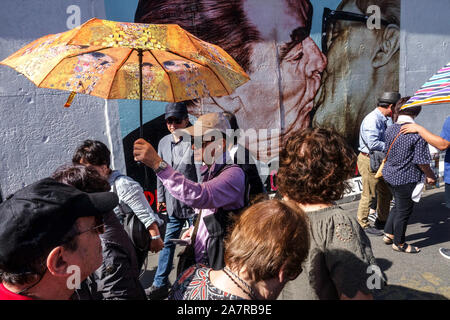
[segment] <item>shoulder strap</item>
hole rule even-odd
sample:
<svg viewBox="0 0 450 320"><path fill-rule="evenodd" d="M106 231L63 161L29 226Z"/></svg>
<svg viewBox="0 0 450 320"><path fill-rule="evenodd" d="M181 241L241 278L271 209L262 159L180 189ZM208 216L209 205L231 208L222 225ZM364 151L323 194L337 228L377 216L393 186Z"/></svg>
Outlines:
<svg viewBox="0 0 450 320"><path fill-rule="evenodd" d="M247 174L243 168L240 165L236 164L227 164L221 168L217 173L213 175L213 179L214 178L218 176L224 171L229 168L235 167L239 167L242 171L244 174L244 207L248 206L249 202L249 194L250 190L249 186L249 182Z"/></svg>
<svg viewBox="0 0 450 320"><path fill-rule="evenodd" d="M392 146L401 133L400 130L399 132L391 144L386 155L385 160L387 160L389 153L392 147Z"/></svg>
<svg viewBox="0 0 450 320"><path fill-rule="evenodd" d="M121 215L126 215L126 211L124 210L122 205L123 205L121 201L119 200L117 207ZM117 178L118 178L124 175L120 174L122 175L119 175L114 179L112 187L113 191L116 195L118 195L117 191L116 182Z"/></svg>
<svg viewBox="0 0 450 320"><path fill-rule="evenodd" d="M370 154L371 150L364 139L362 134L360 134L361 138L363 142L367 148Z"/></svg>

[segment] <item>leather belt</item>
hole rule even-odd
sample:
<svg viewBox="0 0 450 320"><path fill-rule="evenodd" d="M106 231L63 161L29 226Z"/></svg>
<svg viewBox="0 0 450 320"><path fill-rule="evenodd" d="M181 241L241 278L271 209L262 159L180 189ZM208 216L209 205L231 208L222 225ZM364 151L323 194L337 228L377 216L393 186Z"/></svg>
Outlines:
<svg viewBox="0 0 450 320"><path fill-rule="evenodd" d="M370 157L369 154L362 152L360 152L361 154L367 157Z"/></svg>

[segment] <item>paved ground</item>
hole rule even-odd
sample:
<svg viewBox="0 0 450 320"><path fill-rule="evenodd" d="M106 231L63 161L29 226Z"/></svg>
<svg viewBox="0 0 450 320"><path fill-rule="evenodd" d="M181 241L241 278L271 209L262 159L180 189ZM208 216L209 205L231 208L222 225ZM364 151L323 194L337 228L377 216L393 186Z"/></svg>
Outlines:
<svg viewBox="0 0 450 320"><path fill-rule="evenodd" d="M417 299L450 299L450 261L442 257L437 250L441 247L450 248L450 210L444 207L444 188L426 190L421 200L416 206L409 223L406 235L406 242L421 248L421 252L417 254L406 254L393 251L391 246L383 244L381 237L370 236L373 251L379 265L387 276L389 286L376 295L376 299L406 299L410 300ZM150 254L147 269L141 280L145 287L150 285L156 269L158 254ZM356 216L358 201L342 204L349 214ZM171 282L175 281L175 269L173 269L169 278ZM178 253L180 248L176 248Z"/></svg>

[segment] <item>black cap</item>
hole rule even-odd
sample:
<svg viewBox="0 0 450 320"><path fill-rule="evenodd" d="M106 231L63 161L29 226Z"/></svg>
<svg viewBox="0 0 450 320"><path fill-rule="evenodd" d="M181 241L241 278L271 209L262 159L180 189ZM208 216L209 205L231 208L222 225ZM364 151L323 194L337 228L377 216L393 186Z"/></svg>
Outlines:
<svg viewBox="0 0 450 320"><path fill-rule="evenodd" d="M186 103L184 102L179 102L175 103L171 103L166 106L165 113L165 119L167 119L170 117L175 117L178 119L184 119L188 117L188 113Z"/></svg>
<svg viewBox="0 0 450 320"><path fill-rule="evenodd" d="M396 104L401 97L400 93L398 92L384 92L378 100L379 104L381 105L385 105Z"/></svg>
<svg viewBox="0 0 450 320"><path fill-rule="evenodd" d="M0 269L7 272L24 272L26 265L40 257L45 252L62 244L64 237L74 225L77 219L81 217L100 216L110 211L117 206L119 201L117 195L111 192L85 193L71 186L56 181L50 178L45 178L21 189L0 204Z"/></svg>

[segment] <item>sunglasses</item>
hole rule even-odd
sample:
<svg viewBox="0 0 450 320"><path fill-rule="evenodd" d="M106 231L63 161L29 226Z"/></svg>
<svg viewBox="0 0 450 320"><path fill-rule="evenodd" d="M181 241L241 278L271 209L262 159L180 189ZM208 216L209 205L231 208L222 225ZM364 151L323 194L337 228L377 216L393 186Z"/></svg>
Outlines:
<svg viewBox="0 0 450 320"><path fill-rule="evenodd" d="M322 52L326 55L328 50L327 37L327 29L329 25L332 21L340 20L362 22L366 23L370 16L366 15L349 12L343 11L332 10L326 7L324 9L322 20ZM382 25L386 26L390 23L386 20L381 18L380 21Z"/></svg>
<svg viewBox="0 0 450 320"><path fill-rule="evenodd" d="M194 146L195 149L199 149L203 148L209 143L215 141L215 137L214 136L210 137L200 136L202 137L197 137L191 136L191 146Z"/></svg>
<svg viewBox="0 0 450 320"><path fill-rule="evenodd" d="M169 124L181 124L183 120L181 119L176 118L172 117L167 119L166 118L166 123Z"/></svg>

